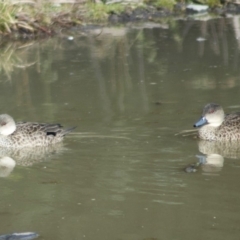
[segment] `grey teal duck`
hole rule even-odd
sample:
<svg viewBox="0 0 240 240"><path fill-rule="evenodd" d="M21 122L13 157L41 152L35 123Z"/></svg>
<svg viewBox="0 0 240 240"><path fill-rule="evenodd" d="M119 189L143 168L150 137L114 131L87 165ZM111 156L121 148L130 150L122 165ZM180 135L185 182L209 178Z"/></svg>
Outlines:
<svg viewBox="0 0 240 240"><path fill-rule="evenodd" d="M10 115L6 114L0 114L0 147L14 148L31 147L42 146L46 146L57 143L62 141L65 135L72 131L75 127L65 129L59 124L38 123L34 122L21 122L15 123L14 119Z"/></svg>

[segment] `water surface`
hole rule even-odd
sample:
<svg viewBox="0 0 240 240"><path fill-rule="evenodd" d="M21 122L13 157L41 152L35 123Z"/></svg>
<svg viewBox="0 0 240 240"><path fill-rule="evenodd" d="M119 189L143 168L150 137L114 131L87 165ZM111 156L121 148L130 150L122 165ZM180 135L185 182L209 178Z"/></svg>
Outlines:
<svg viewBox="0 0 240 240"><path fill-rule="evenodd" d="M37 231L42 239L54 240L59 239L139 240L172 239L238 239L240 230L239 181L240 162L238 156L237 147L227 147L230 153L214 151L220 146L207 146L190 137L174 136L183 129L190 129L200 116L202 107L209 102L216 102L223 105L226 112L239 110L240 75L239 62L239 18L234 18L204 21L170 21L163 24L139 26L129 26L125 28L83 29L76 29L57 38L33 42L19 43L7 43L1 47L0 104L1 112L8 113L18 120L49 122L59 122L66 126L77 126L76 130L64 140L64 146L31 152L23 151L9 154L3 151L0 156L11 156L16 165L12 164L9 171L3 172L0 181L1 194L0 203L1 234L26 231ZM201 166L196 173L188 174L184 171L185 167L198 161L196 154L217 154L216 161L221 165Z"/></svg>

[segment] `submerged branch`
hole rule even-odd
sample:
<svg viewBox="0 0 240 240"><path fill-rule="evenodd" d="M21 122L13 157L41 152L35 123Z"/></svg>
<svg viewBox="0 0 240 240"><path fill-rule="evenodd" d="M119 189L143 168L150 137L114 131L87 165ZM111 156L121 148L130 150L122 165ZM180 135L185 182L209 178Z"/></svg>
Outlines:
<svg viewBox="0 0 240 240"><path fill-rule="evenodd" d="M197 129L193 129L189 130L184 130L179 132L175 134L175 136L179 136L180 135L184 137L190 136L194 136L197 135Z"/></svg>

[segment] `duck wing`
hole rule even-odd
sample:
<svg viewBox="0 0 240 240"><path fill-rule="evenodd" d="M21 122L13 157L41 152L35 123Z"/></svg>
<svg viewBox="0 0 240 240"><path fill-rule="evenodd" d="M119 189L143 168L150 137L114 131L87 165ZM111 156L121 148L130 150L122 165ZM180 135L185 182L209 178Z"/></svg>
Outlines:
<svg viewBox="0 0 240 240"><path fill-rule="evenodd" d="M234 112L236 113L227 114L225 117L225 121L240 121L240 112Z"/></svg>
<svg viewBox="0 0 240 240"><path fill-rule="evenodd" d="M64 129L62 125L57 123L57 124L40 123L34 122L21 122L17 123L17 129L15 132L23 132L29 135L36 134L40 134L56 136L59 135L59 136L63 136L72 131L75 127Z"/></svg>
<svg viewBox="0 0 240 240"><path fill-rule="evenodd" d="M235 112L237 113L232 113L225 116L225 119L222 125L221 124L221 128L230 129L240 130L240 112Z"/></svg>

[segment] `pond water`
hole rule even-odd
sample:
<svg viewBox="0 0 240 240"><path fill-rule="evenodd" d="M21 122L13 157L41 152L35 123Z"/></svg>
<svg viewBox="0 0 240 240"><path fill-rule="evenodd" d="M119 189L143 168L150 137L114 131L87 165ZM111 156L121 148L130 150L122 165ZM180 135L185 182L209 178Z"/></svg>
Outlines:
<svg viewBox="0 0 240 240"><path fill-rule="evenodd" d="M159 24L130 25L125 28L105 28L75 29L58 37L40 41L5 43L0 50L0 104L1 112L10 114L17 120L48 122L59 122L65 126L77 126L76 130L67 136L63 146L58 146L48 149L23 150L9 153L1 149L0 170L0 187L1 191L0 204L0 234L15 232L35 231L40 234L39 239L54 240L76 239L146 240L239 239L240 227L239 183L240 161L238 154L238 146L218 146L203 142L199 142L194 138L174 134L187 129L191 130L193 125L200 116L203 106L209 102L216 102L222 105L227 112L240 110L240 27L238 18L223 18L209 21L169 21ZM195 173L187 173L183 170L190 164L196 164L204 153L213 160L212 164L199 166Z"/></svg>

